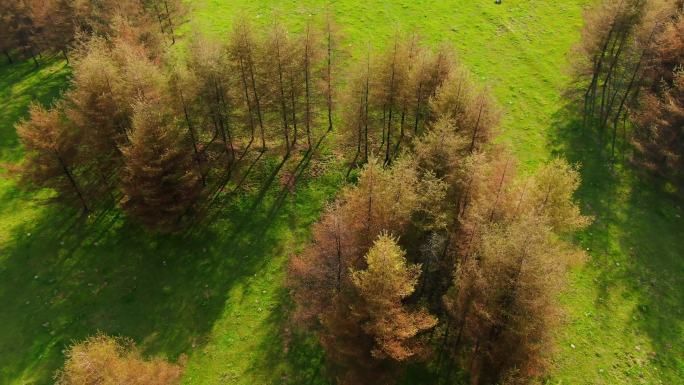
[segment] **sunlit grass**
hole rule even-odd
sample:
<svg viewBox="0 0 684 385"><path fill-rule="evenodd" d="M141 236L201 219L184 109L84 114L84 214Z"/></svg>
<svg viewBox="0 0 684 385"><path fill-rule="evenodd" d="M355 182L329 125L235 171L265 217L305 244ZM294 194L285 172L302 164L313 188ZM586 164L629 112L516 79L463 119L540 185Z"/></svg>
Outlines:
<svg viewBox="0 0 684 385"><path fill-rule="evenodd" d="M133 337L147 353L176 359L182 354L189 355L186 384L282 384L323 383L321 353L310 340L292 332L286 324L288 302L284 282L286 259L302 248L323 205L342 185L335 161L316 161L324 169L316 179L305 178L296 195L280 199L280 187L276 181L258 206L253 202L273 166L273 158L256 173L243 193L232 199L218 219L180 236L152 236L125 220L116 209L99 218L81 219L62 207L46 207L36 195L20 192L11 180L0 180L0 384L50 383L53 371L62 364L62 348L71 341L101 331ZM506 0L499 7L492 1L415 1L341 0L329 5L343 33L342 43L354 57L363 54L368 41L388 42L396 31L419 32L430 44L450 43L481 83L490 86L503 108L502 140L509 142L527 170L556 155L581 163L584 182L577 196L585 212L598 218L595 224L577 238L591 256L586 265L573 271L568 289L561 299L568 317L559 334L548 384L677 384L684 376L684 252L682 203L662 192L658 184L618 165L616 174L567 111L561 93L568 85L568 58L571 46L579 37L582 8L589 0L544 1ZM31 99L46 103L64 87L68 72L61 61L53 61L34 71L32 63L0 67L0 162L18 161L22 155L12 125L23 116ZM205 0L197 2L185 32L195 29L225 36L238 12L260 24L270 24L274 9L284 23L301 29L310 17L320 17L326 10L324 1L233 1ZM408 384L431 384L433 379L413 376Z"/></svg>

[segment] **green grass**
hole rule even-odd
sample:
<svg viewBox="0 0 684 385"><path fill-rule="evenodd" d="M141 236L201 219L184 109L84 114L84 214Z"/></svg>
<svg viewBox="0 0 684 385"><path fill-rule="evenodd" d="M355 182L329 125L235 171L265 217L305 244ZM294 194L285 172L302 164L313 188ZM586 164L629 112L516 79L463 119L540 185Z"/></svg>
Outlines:
<svg viewBox="0 0 684 385"><path fill-rule="evenodd" d="M289 304L283 284L286 258L301 249L324 202L332 196L341 183L334 162L320 161L316 165L328 168L319 178L305 180L295 195L280 199L278 183L266 189L263 201L255 200L262 185L254 183L222 210L219 218L182 236L153 237L121 218L117 210L79 224L71 212L41 204L41 197L18 192L13 182L0 179L0 384L48 384L53 370L62 363L61 351L67 342L101 331L133 337L148 353L174 358L188 354L185 384L281 384L323 383L321 354L309 338L291 333L284 322ZM498 7L491 1L414 1L337 0L330 7L344 35L344 44L353 55L362 51L370 39L388 41L395 31L418 31L430 43L450 42L481 82L491 86L505 111L501 139L510 143L528 171L555 154L582 163L583 184L577 196L585 212L598 218L593 226L578 236L578 244L589 249L590 260L571 274L569 288L561 299L567 315L559 333L548 384L677 384L684 376L684 251L682 202L667 194L658 183L619 166L614 173L587 134L583 136L561 94L568 85L568 59L571 46L579 37L582 7L590 0L539 1L507 0ZM11 124L23 115L31 98L47 102L63 85L67 75L60 61L34 72L29 64L0 67L0 161L17 161L21 155ZM285 23L301 28L310 14L321 15L325 10L323 1L234 1L204 0L196 3L189 27L224 35L238 11L260 23L270 22L273 9ZM275 165L268 163L252 180L265 179ZM411 384L433 383L427 378L413 378Z"/></svg>

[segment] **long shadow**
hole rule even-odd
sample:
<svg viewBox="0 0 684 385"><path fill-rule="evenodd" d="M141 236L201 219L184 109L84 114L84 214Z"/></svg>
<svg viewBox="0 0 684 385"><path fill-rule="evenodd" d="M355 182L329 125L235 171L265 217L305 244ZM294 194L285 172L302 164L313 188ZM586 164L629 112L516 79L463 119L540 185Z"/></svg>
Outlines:
<svg viewBox="0 0 684 385"><path fill-rule="evenodd" d="M287 317L291 309L291 301L285 288L281 288L277 294L279 306L259 327L269 331L269 335L263 339L258 349L262 354L258 363L248 370L258 374L269 373L268 383L288 385L329 385L333 383L325 373L325 365L324 352L313 335L301 332L291 325Z"/></svg>
<svg viewBox="0 0 684 385"><path fill-rule="evenodd" d="M660 365L659 371L650 374L668 384L684 378L684 265L684 224L682 199L664 190L665 182L649 175L620 160L613 164L609 152L597 139L598 135L590 128L583 128L577 107L569 105L554 115L557 131L550 134L553 144L559 147L557 155L581 165L582 185L577 193L584 212L595 216L595 222L579 236L582 245L590 250L589 268L596 272L598 293L594 305L610 314L606 301L614 287L624 287L639 303L632 312L630 327L647 336L655 350L651 356L654 365ZM606 318L604 327L612 328L610 317ZM630 152L629 144L619 145Z"/></svg>
<svg viewBox="0 0 684 385"><path fill-rule="evenodd" d="M0 269L0 303L4 304L0 317L0 384L20 379L38 384L47 384L63 360L62 351L70 343L99 331L132 337L142 345L147 353L163 355L173 359L206 342L206 337L223 308L229 288L257 272L278 244L278 236L267 230L298 214L295 206L284 206L280 200L282 191L271 183L283 165L279 163L272 168L268 165L251 177L262 182L261 174L270 175L259 194L236 195L229 204L219 210L213 221L200 224L191 232L178 235L153 236L126 219L118 209L112 209L86 219L77 212L52 205L45 208L34 222L21 225L13 230L9 242L3 245ZM276 207L263 202L278 202ZM249 253L250 259L241 258Z"/></svg>

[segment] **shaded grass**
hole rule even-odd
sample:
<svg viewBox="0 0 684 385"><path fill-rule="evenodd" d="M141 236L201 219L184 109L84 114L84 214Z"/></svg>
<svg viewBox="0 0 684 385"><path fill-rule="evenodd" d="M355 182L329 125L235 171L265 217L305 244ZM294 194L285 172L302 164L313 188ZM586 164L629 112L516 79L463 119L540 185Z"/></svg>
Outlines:
<svg viewBox="0 0 684 385"><path fill-rule="evenodd" d="M296 196L278 202L279 186L249 185L210 225L199 225L183 235L155 236L124 220L116 209L88 219L60 207L44 207L33 220L15 228L1 250L4 256L0 271L0 303L4 304L0 317L0 359L1 365L0 383L46 383L62 362L61 350L74 339L81 339L98 331L132 337L141 344L145 352L173 359L205 344L217 319L221 320L227 312L250 330L258 330L262 314L269 314L275 301L269 298L282 286L282 265L318 214L322 204L335 192L340 178L332 171L299 186ZM261 204L254 206L253 201L259 189L267 190ZM255 173L255 180L275 165L269 162Z"/></svg>
<svg viewBox="0 0 684 385"><path fill-rule="evenodd" d="M283 282L287 257L301 249L323 205L341 185L341 174L333 161L314 161L317 178L303 177L295 195L283 195L274 176L272 185L263 185L279 162L271 158L256 168L244 191L217 211L213 221L176 236L152 236L125 220L116 209L98 218L83 219L62 207L46 207L41 203L47 194L24 194L10 181L0 178L0 384L49 383L53 370L62 364L61 349L70 342L101 331L133 337L147 353L175 359L184 353L190 356L184 382L188 384L325 384L322 354L312 339L290 330L285 322L289 305ZM582 162L584 182L578 196L586 212L600 219L577 239L592 255L587 265L571 273L571 286L562 299L568 313L567 325L558 334L559 347L548 384L589 384L678 383L682 377L682 327L684 300L681 204L658 189L655 183L620 167L615 175L600 155L587 149L597 147L574 124L573 113L565 111L561 91L566 85L567 52L578 37L581 8L588 0L553 2L511 0L498 7L491 1L378 1L339 0L329 5L344 35L343 43L353 55L360 55L369 39L389 41L396 30L420 32L429 43L451 43L482 83L488 84L504 107L503 140L509 142L527 170L556 154ZM21 155L13 127L33 98L46 103L63 87L69 71L57 60L34 72L31 63L0 67L0 161L17 161ZM237 11L261 24L270 22L273 9L285 23L301 29L311 13L320 16L329 2L284 0L236 1L202 0L195 5L190 24L201 30L224 35ZM438 383L428 368L411 369L408 384ZM297 159L283 166L291 171Z"/></svg>
<svg viewBox="0 0 684 385"><path fill-rule="evenodd" d="M568 311L568 326L560 331L559 338L562 342L556 361L556 369L553 383L572 384L679 384L684 376L684 270L684 239L680 236L684 231L684 223L681 197L672 196L664 190L663 182L620 162L613 166L609 160L608 150L601 151L602 145L596 140L597 134L582 127L573 108L557 113L558 129L549 133L560 146L559 155L581 165L583 183L577 195L586 212L597 217L592 226L579 235L579 243L589 252L588 264L572 273L573 284L563 299Z"/></svg>

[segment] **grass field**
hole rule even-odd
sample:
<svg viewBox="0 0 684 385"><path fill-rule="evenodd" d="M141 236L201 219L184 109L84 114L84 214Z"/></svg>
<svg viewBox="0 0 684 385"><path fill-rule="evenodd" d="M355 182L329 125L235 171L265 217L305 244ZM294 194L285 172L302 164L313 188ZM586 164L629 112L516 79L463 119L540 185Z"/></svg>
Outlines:
<svg viewBox="0 0 684 385"><path fill-rule="evenodd" d="M313 164L315 177L303 178L295 195L282 195L278 183L265 183L277 165L270 161L255 173L246 189L228 202L218 218L181 236L149 236L114 209L98 217L80 219L66 209L42 204L49 193L29 194L18 191L13 181L0 180L0 384L46 384L62 362L62 348L68 343L99 331L133 337L147 353L175 359L187 354L186 384L323 384L321 353L311 340L290 331L284 325L288 303L283 283L286 259L307 241L309 226L342 183L335 160L323 154ZM491 87L505 111L501 139L510 143L527 170L555 155L582 163L583 184L577 196L586 214L595 215L596 222L576 240L591 255L585 266L572 271L569 287L561 299L566 311L565 325L559 332L547 384L679 384L684 376L684 224L681 198L670 196L660 184L619 165L613 169L574 120L571 107L561 96L569 81L567 74L570 48L579 37L582 8L589 0L540 1L506 0L499 7L492 1L414 1L341 0L330 3L330 10L343 31L345 47L353 54L360 52L370 39L388 41L395 31L418 32L430 43L450 42L481 82ZM47 102L63 88L69 73L62 61L49 61L36 72L30 63L0 67L0 162L15 162L21 157L12 123L24 115L29 100ZM284 22L300 28L310 16L324 13L323 1L235 1L203 0L197 2L188 27L223 35L239 11L259 24L271 21L274 10ZM432 379L413 376L405 383L432 384Z"/></svg>

